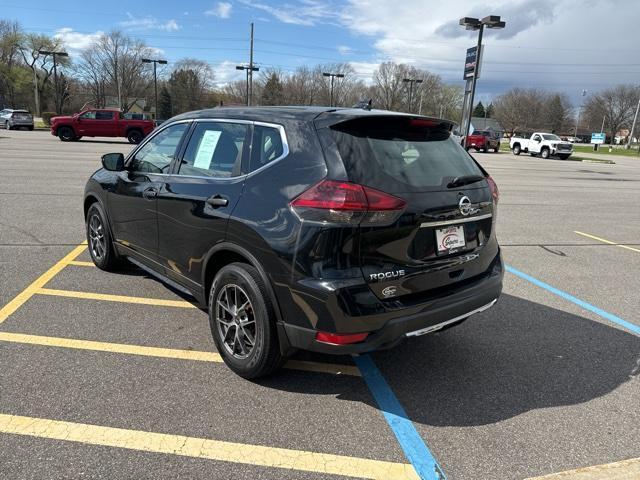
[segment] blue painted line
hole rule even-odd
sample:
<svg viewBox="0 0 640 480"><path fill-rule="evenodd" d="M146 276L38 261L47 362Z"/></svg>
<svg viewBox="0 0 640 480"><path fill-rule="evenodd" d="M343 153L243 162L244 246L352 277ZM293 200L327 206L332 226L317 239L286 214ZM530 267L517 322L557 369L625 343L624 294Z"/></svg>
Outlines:
<svg viewBox="0 0 640 480"><path fill-rule="evenodd" d="M367 385L374 397L386 421L396 437L406 457L413 466L419 477L423 480L442 480L446 478L435 458L412 423L389 385L369 355L362 355L353 357Z"/></svg>
<svg viewBox="0 0 640 480"><path fill-rule="evenodd" d="M640 336L640 326L627 321L615 315L601 309L570 294L556 288L508 265L506 265L506 270L511 273L540 287L554 294L606 319L613 323L618 325L635 334Z"/></svg>

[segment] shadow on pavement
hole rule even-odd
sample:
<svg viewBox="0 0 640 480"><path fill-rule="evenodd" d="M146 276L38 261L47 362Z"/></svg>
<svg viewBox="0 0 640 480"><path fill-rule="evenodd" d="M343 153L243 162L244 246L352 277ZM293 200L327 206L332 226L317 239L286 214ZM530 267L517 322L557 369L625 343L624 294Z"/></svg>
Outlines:
<svg viewBox="0 0 640 480"><path fill-rule="evenodd" d="M527 300L504 294L494 308L453 329L407 341L391 350L374 353L373 358L413 422L435 426L475 426L495 423L535 409L577 404L605 395L639 374L640 338L612 327ZM304 382L305 390L287 381L287 375L281 374L261 382L264 386L310 394L332 394L346 400L363 400L337 388L342 382Z"/></svg>

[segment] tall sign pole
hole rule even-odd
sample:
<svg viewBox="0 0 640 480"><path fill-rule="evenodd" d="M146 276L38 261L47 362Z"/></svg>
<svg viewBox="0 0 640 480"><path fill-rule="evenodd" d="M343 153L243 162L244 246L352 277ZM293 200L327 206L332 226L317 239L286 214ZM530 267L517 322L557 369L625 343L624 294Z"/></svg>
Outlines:
<svg viewBox="0 0 640 480"><path fill-rule="evenodd" d="M253 73L254 69L253 60L254 33L254 24L253 21L250 25L250 57L248 73L248 96L247 105L251 107L253 91L252 86Z"/></svg>
<svg viewBox="0 0 640 480"><path fill-rule="evenodd" d="M470 127L475 95L476 83L480 69L481 49L481 45L483 34L484 26L481 22L479 29L477 46L475 52L475 61L474 70L471 79L469 98L467 109L466 122L464 130L464 146L466 149L467 143L467 138L470 132Z"/></svg>

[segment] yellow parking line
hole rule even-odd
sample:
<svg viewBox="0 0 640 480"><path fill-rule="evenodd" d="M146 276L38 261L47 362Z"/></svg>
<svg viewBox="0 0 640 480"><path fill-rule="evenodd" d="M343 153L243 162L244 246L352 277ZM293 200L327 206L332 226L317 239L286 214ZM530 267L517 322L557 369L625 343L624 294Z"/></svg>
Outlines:
<svg viewBox="0 0 640 480"><path fill-rule="evenodd" d="M198 361L219 363L223 362L222 357L216 352L212 352L153 347L128 344L122 344L55 337L42 336L8 332L0 332L0 341L25 344L115 353L164 358ZM285 364L285 368L290 369L309 371L338 375L361 376L357 367L353 365L331 364L307 361L291 360Z"/></svg>
<svg viewBox="0 0 640 480"><path fill-rule="evenodd" d="M95 265L93 262L87 261L83 261L73 260L68 262L68 265L80 266L91 267L95 267Z"/></svg>
<svg viewBox="0 0 640 480"><path fill-rule="evenodd" d="M635 480L640 478L640 458L635 458L612 463L582 468L574 470L551 474L538 477L533 477L526 480Z"/></svg>
<svg viewBox="0 0 640 480"><path fill-rule="evenodd" d="M43 295L55 296L71 298L95 300L115 302L149 305L158 306L164 306L186 308L197 308L196 306L186 301L180 300L170 300L150 298L105 294L77 291L51 289L47 288L38 288L32 293Z"/></svg>
<svg viewBox="0 0 640 480"><path fill-rule="evenodd" d="M0 310L0 324L4 321L55 276L86 249L86 241L82 244L76 247L64 257L51 267L3 307Z"/></svg>
<svg viewBox="0 0 640 480"><path fill-rule="evenodd" d="M405 479L418 480L418 476L410 464L397 463L331 454L222 441L209 439L134 430L13 415L0 414L0 432L42 438L142 451L175 455L258 466L370 479Z"/></svg>
<svg viewBox="0 0 640 480"><path fill-rule="evenodd" d="M621 244L602 238L593 235L578 231L574 231L576 234L590 238L604 243L612 245L629 250L640 253L640 249L635 248L631 247Z"/></svg>

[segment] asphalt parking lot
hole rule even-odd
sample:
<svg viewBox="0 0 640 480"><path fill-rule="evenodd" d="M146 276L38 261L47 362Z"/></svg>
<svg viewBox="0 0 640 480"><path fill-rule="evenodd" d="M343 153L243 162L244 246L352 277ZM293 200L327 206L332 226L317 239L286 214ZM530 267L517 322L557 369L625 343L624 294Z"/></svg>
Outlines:
<svg viewBox="0 0 640 480"><path fill-rule="evenodd" d="M614 165L542 159L508 154L474 154L500 186L498 234L508 268L503 294L496 306L454 329L418 338L371 357L393 397L385 397L354 359L302 355L273 377L252 384L232 374L216 355L206 315L178 294L135 268L113 275L92 267L85 247L82 202L83 186L105 152L128 152L132 146L118 139L64 143L45 132L1 131L0 136L0 477L9 479L54 478L174 478L243 479L416 478L423 469L406 449L429 449L447 479L523 479L594 466L567 478L640 478L640 462L631 460L618 466L596 467L640 457L640 214L640 160L619 157ZM405 414L420 438L398 438L390 426Z"/></svg>

